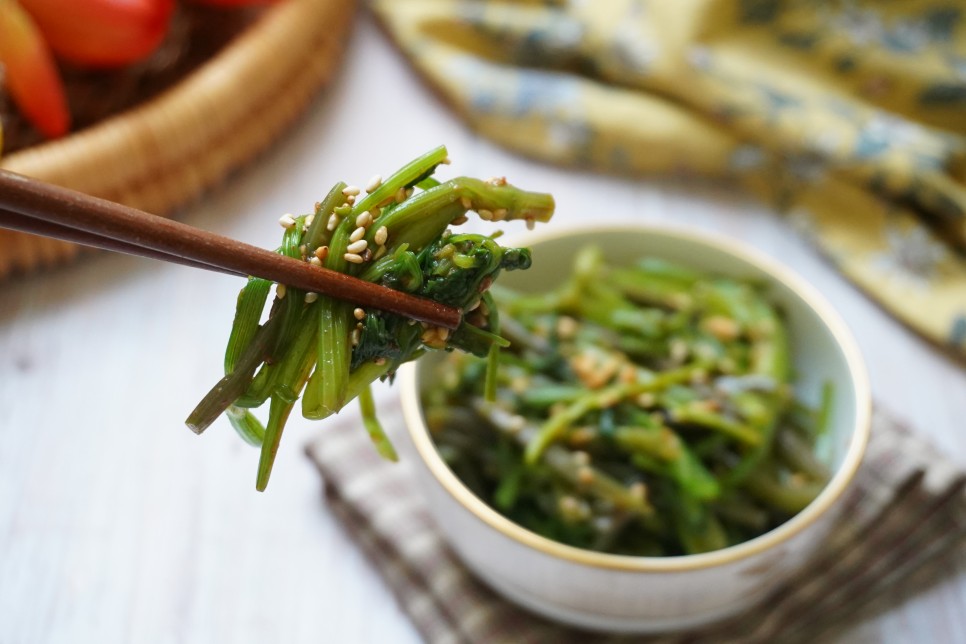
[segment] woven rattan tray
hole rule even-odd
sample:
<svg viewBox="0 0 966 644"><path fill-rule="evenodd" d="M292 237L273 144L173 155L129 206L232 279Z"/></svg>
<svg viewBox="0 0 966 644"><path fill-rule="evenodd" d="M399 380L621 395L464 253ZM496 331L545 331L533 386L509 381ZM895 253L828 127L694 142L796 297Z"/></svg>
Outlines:
<svg viewBox="0 0 966 644"><path fill-rule="evenodd" d="M147 102L68 137L28 148L0 159L0 167L166 216L226 178L228 174L263 151L305 108L338 67L355 8L355 0L285 0L272 6L258 21L209 61L168 91ZM78 246L0 229L0 279L64 262L78 254Z"/></svg>

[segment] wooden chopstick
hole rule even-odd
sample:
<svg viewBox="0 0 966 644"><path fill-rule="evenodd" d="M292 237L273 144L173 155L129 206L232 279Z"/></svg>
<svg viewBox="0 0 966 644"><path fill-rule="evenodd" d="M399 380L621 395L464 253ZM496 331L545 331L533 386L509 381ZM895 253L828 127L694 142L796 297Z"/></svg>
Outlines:
<svg viewBox="0 0 966 644"><path fill-rule="evenodd" d="M242 277L247 276L240 272L204 263L97 235L7 210L0 209L0 228L12 230L47 237L94 248L165 261L191 267L204 269Z"/></svg>
<svg viewBox="0 0 966 644"><path fill-rule="evenodd" d="M363 307L379 309L453 330L460 324L461 314L458 309L304 262L197 228L136 209L0 169L0 227L47 236L114 251L137 255L235 275L259 277L345 301Z"/></svg>

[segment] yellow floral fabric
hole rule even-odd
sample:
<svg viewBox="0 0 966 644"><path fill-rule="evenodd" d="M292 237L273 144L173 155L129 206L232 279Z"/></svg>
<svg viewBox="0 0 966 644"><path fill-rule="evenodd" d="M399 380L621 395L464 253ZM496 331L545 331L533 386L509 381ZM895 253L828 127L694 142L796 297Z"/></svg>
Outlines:
<svg viewBox="0 0 966 644"><path fill-rule="evenodd" d="M966 357L966 4L961 0L543 0L371 0L374 11L411 61L478 132L510 148L544 160L625 173L682 174L734 179L776 206L796 229L813 241L843 272L893 314L931 340Z"/></svg>

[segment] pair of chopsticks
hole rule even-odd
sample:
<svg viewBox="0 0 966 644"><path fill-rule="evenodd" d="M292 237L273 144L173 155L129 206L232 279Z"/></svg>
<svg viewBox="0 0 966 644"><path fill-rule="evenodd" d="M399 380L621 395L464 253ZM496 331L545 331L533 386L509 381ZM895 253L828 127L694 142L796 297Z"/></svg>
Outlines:
<svg viewBox="0 0 966 644"><path fill-rule="evenodd" d="M200 229L119 204L0 169L0 227L58 239L92 247L171 262L191 267L241 276L253 276L328 296L363 307L378 309L454 330L460 323L462 313L457 309L323 268Z"/></svg>

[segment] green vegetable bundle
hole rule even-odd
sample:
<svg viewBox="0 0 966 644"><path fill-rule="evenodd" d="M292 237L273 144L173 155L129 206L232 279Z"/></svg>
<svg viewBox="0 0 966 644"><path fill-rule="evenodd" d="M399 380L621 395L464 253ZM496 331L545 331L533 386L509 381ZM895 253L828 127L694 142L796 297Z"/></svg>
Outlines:
<svg viewBox="0 0 966 644"><path fill-rule="evenodd" d="M285 423L300 396L303 417L323 420L358 396L366 428L383 457L396 459L395 451L377 421L369 384L391 376L400 364L417 358L427 349L458 349L495 360L498 348L507 344L499 335L495 309L480 303L492 302L487 289L501 270L528 269L531 260L527 249L502 248L489 236L453 233L449 227L462 224L471 209L487 220L548 221L555 207L551 195L521 191L500 179L481 180L462 177L441 183L432 177L438 165L449 161L442 146L412 161L384 181L376 177L364 191L338 182L309 215L281 217L285 231L279 253L449 305L468 313L456 331L430 326L377 310L363 310L325 296L279 285L265 321L261 322L272 283L252 277L240 293L225 358L224 375L185 421L198 434L224 412L243 440L261 448L256 487L260 491L266 488ZM269 403L268 423L264 427L250 410Z"/></svg>
<svg viewBox="0 0 966 644"><path fill-rule="evenodd" d="M599 248L587 248L575 258L574 274L560 289L531 296L494 288L501 311L502 333L512 344L501 353L495 382L489 382L484 365L470 356L452 356L441 364L438 385L423 392L429 426L442 456L473 491L514 522L549 538L582 548L642 556L669 556L711 551L751 539L779 525L804 508L825 485L829 473L813 449L821 437L830 402L828 387L819 410L811 410L796 402L791 388L788 339L782 316L755 284L706 274L648 258L630 267L608 267ZM488 402L483 393L488 386L495 390L495 402Z"/></svg>

